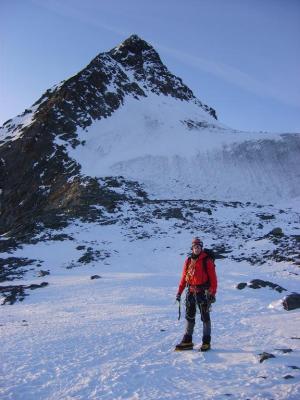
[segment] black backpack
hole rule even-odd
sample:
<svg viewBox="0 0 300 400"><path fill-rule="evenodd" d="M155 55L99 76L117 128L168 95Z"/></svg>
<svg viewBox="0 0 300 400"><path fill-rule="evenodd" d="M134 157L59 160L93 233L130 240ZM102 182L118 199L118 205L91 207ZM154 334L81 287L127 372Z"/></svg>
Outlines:
<svg viewBox="0 0 300 400"><path fill-rule="evenodd" d="M203 250L207 255L208 256L204 258L203 263L204 268L207 274L207 260L210 259L212 260L214 265L215 265L215 262L216 256L213 250L212 249L204 248Z"/></svg>
<svg viewBox="0 0 300 400"><path fill-rule="evenodd" d="M212 249L204 248L203 247L203 251L208 255L203 259L203 267L208 277L207 268L207 260L210 259L214 262L213 263L215 266L215 262L216 256L213 250ZM188 258L191 259L191 255L190 254Z"/></svg>

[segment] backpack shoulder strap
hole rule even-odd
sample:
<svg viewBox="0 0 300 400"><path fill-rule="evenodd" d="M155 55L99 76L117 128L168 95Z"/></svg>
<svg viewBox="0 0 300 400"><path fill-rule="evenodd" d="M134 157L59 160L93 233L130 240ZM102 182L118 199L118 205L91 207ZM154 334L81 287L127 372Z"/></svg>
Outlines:
<svg viewBox="0 0 300 400"><path fill-rule="evenodd" d="M209 257L210 256L206 256L203 260L203 265L202 263L203 267L203 268L206 274L208 275L207 266L207 261Z"/></svg>
<svg viewBox="0 0 300 400"><path fill-rule="evenodd" d="M207 262L209 258L215 265L215 255L213 251L213 250L205 248L203 250L206 254L206 255L203 260L203 266L204 270L208 276L207 266Z"/></svg>

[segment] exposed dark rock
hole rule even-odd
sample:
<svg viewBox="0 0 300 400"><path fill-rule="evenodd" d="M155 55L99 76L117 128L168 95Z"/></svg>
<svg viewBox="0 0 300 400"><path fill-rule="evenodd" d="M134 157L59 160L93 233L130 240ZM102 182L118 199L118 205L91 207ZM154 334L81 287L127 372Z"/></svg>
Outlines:
<svg viewBox="0 0 300 400"><path fill-rule="evenodd" d="M292 310L299 308L300 308L300 294L298 293L293 293L288 295L284 298L284 299L282 303L285 310L289 311Z"/></svg>
<svg viewBox="0 0 300 400"><path fill-rule="evenodd" d="M285 354L293 352L293 350L289 348L283 348L279 349L275 349L275 350L280 351Z"/></svg>
<svg viewBox="0 0 300 400"><path fill-rule="evenodd" d="M92 280L96 279L100 279L102 277L98 275L93 275L89 278Z"/></svg>
<svg viewBox="0 0 300 400"><path fill-rule="evenodd" d="M279 237L283 237L284 235L284 234L281 228L277 227L278 228L275 228L271 231L270 232L268 235L268 236L270 235Z"/></svg>
<svg viewBox="0 0 300 400"><path fill-rule="evenodd" d="M202 103L194 97L193 92L185 85L183 83L181 79L171 74L161 60L158 54L153 47L136 35L132 35L119 46L111 50L108 54L118 63L122 65L125 70L129 68L138 82L142 82L140 86L149 88L154 93L167 95L184 100L193 100L212 116L217 119L215 110ZM138 93L143 91L141 87L139 87Z"/></svg>
<svg viewBox="0 0 300 400"><path fill-rule="evenodd" d="M275 219L275 216L272 214L257 214L258 217L262 220L266 220L266 221Z"/></svg>
<svg viewBox="0 0 300 400"><path fill-rule="evenodd" d="M288 379L294 379L295 377L291 375L287 374L289 375L285 375L283 378L287 380Z"/></svg>
<svg viewBox="0 0 300 400"><path fill-rule="evenodd" d="M290 368L296 370L300 370L300 367L296 366L287 366Z"/></svg>
<svg viewBox="0 0 300 400"><path fill-rule="evenodd" d="M102 260L110 256L108 255L110 254L102 252L98 250L94 250L93 248L89 247L83 256L78 259L78 262L83 264L87 264L97 260L102 259Z"/></svg>
<svg viewBox="0 0 300 400"><path fill-rule="evenodd" d="M266 360L272 358L276 358L275 355L274 355L270 353L264 352L259 354L260 358L259 360L260 362L261 363Z"/></svg>
<svg viewBox="0 0 300 400"><path fill-rule="evenodd" d="M240 290L246 287L248 287L254 289L259 289L263 287L269 287L279 292L280 293L287 290L277 284L275 284L269 281L265 281L260 279L253 279L255 280L251 280L250 283L243 283L245 282L239 283L236 288Z"/></svg>
<svg viewBox="0 0 300 400"><path fill-rule="evenodd" d="M264 287L269 287L279 292L280 293L287 290L277 284L275 284L269 281L265 281L260 279L253 279L255 280L251 280L250 284L248 284L248 287L255 289L258 289Z"/></svg>
<svg viewBox="0 0 300 400"><path fill-rule="evenodd" d="M221 259L223 259L227 257L226 254L228 254L232 252L231 248L228 246L220 245L216 245L213 249L214 256L216 260Z"/></svg>
<svg viewBox="0 0 300 400"><path fill-rule="evenodd" d="M162 209L158 208L153 211L153 215L155 218L166 219L170 219L172 218L184 220L185 218L182 212L181 208L176 208Z"/></svg>
<svg viewBox="0 0 300 400"><path fill-rule="evenodd" d="M0 150L0 234L10 231L13 236L34 233L37 223L43 223L46 228L57 229L65 227L62 217L59 213L66 213L70 218L78 213L87 220L97 218L95 210L87 210L87 206L96 205L104 206L110 213L116 211L116 202L122 200L117 193L102 187L97 180L81 177L80 172L81 166L68 156L67 146L74 147L85 144L77 138L77 128L86 129L93 121L108 117L123 104L125 96L130 95L138 99L151 92L171 96L179 99L192 101L216 119L216 111L200 102L180 79L169 72L152 46L134 34L119 46L106 53L101 53L85 68L77 74L54 88L47 90L34 105L37 109L32 117L32 122L27 126L14 124L13 120L6 121L3 128L8 135L2 143ZM146 198L146 192L139 187L134 194L142 200ZM10 140L15 133L20 133L18 140ZM126 71L134 76L135 82L128 78ZM32 110L24 110L23 116L32 112Z"/></svg>
<svg viewBox="0 0 300 400"><path fill-rule="evenodd" d="M41 271L38 271L37 275L38 277L42 277L50 274L49 270L47 271L43 270L39 270Z"/></svg>
<svg viewBox="0 0 300 400"><path fill-rule="evenodd" d="M17 300L19 301L23 301L26 296L29 294L25 293L25 289L33 290L44 287L48 285L48 282L42 282L41 284L21 285L0 286L0 292L4 298L4 299L1 305L10 304L10 305L14 304Z"/></svg>
<svg viewBox="0 0 300 400"><path fill-rule="evenodd" d="M243 282L241 283L240 283L235 287L240 290L244 289L247 285L247 283Z"/></svg>
<svg viewBox="0 0 300 400"><path fill-rule="evenodd" d="M7 258L0 258L0 282L9 281L11 281L17 278L21 278L28 269L23 267L35 265L33 264L37 262L38 261L32 259L13 257L9 257Z"/></svg>
<svg viewBox="0 0 300 400"><path fill-rule="evenodd" d="M74 240L70 235L64 234L56 234L52 236L50 236L52 237L48 239L50 240L57 241Z"/></svg>
<svg viewBox="0 0 300 400"><path fill-rule="evenodd" d="M71 264L67 266L67 269L71 269L74 268L94 262L99 261L103 261L110 257L110 253L106 251L102 250L96 250L91 247L88 247L85 253L80 257L76 263L72 262Z"/></svg>

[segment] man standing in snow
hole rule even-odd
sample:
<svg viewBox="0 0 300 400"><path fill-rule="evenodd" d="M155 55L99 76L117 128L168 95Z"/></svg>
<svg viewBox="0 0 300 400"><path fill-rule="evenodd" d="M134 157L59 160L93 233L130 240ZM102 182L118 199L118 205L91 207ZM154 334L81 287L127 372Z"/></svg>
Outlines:
<svg viewBox="0 0 300 400"><path fill-rule="evenodd" d="M186 326L185 333L181 342L174 349L179 351L193 349L192 337L195 324L196 308L199 307L203 326L203 331L201 351L206 351L210 349L211 337L210 304L215 301L215 297L217 288L217 280L214 262L212 258L203 249L203 242L197 237L192 240L192 255L186 259L183 267L183 271L178 290L176 300L180 302L183 290L187 287L186 300Z"/></svg>

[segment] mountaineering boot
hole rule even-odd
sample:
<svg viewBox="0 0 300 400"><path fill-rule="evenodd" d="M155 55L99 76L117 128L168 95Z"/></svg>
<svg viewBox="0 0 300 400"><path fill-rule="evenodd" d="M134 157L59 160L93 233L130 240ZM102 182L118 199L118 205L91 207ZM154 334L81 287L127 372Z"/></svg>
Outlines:
<svg viewBox="0 0 300 400"><path fill-rule="evenodd" d="M185 334L183 337L182 341L178 344L176 345L175 350L176 351L192 350L194 345L192 341L192 336L190 335Z"/></svg>
<svg viewBox="0 0 300 400"><path fill-rule="evenodd" d="M208 343L202 343L201 348L200 346L200 351L205 352L203 351L207 351L211 349L211 345Z"/></svg>
<svg viewBox="0 0 300 400"><path fill-rule="evenodd" d="M203 336L202 340L202 344L199 350L203 352L206 351L210 350L211 348L210 341L211 343L211 336L209 335L205 335L207 336Z"/></svg>

